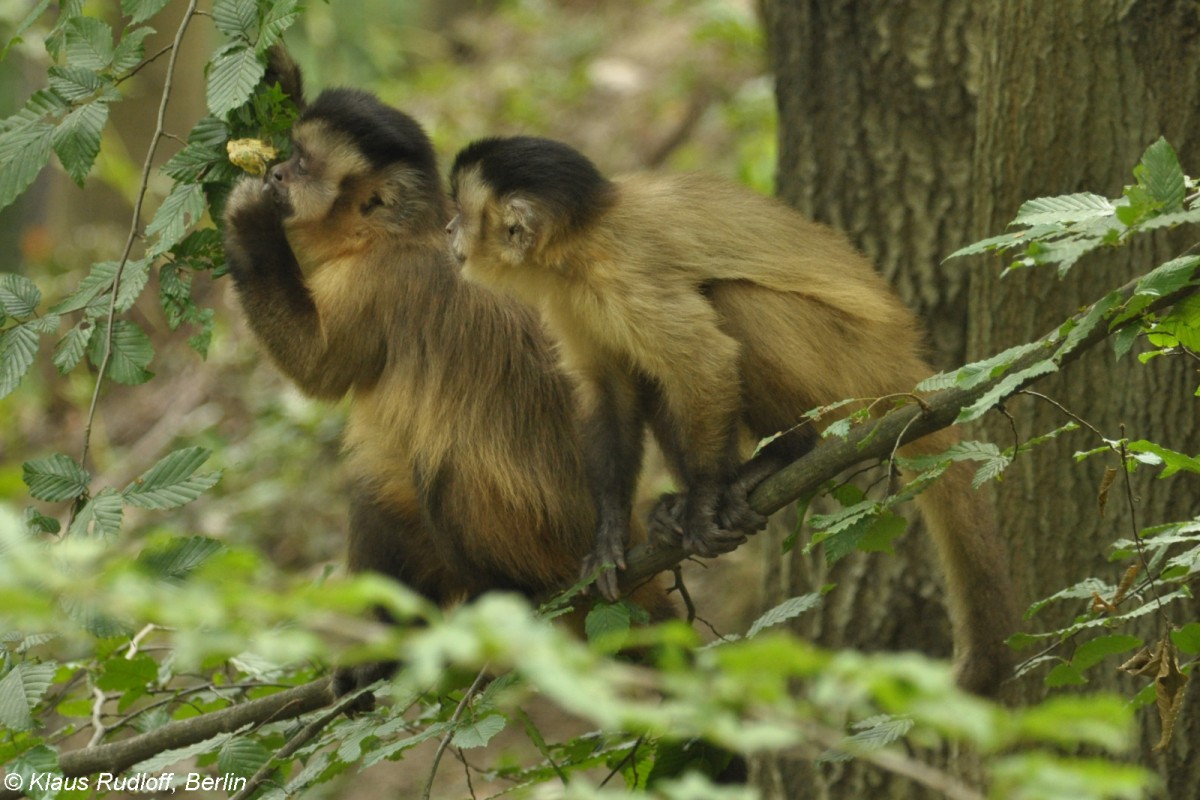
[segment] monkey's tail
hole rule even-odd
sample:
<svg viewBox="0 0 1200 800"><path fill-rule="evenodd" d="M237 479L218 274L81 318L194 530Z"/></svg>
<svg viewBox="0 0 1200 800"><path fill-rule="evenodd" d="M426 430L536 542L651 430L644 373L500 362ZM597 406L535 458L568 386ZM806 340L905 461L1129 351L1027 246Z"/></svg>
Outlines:
<svg viewBox="0 0 1200 800"><path fill-rule="evenodd" d="M1018 617L1007 549L997 528L994 512L986 495L972 486L972 469L968 462L956 462L916 499L934 543L946 583L947 607L952 624L957 680L962 688L983 695L995 695L1003 681L1010 676L1015 659L1012 651L1003 641L1017 629ZM901 454L909 456L941 453L959 440L956 432L946 428L902 448Z"/></svg>

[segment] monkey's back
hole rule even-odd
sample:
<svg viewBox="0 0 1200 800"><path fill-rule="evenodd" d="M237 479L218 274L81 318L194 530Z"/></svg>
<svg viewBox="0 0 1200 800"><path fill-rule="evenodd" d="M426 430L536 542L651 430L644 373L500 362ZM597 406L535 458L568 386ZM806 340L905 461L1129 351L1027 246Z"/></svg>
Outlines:
<svg viewBox="0 0 1200 800"><path fill-rule="evenodd" d="M778 200L709 176L692 174L676 176L643 175L620 179L622 225L638 232L632 246L659 253L662 268L698 276L720 317L722 329L742 345L742 373L755 379L744 381L753 427L760 433L771 433L796 422L800 412L849 397L874 397L908 390L931 371L921 358L921 335L917 321L867 259L837 231L807 219Z"/></svg>

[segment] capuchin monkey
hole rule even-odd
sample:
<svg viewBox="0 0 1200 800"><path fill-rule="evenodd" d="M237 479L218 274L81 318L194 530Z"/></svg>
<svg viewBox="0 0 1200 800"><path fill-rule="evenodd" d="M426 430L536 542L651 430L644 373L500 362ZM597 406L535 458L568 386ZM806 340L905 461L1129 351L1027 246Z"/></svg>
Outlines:
<svg viewBox="0 0 1200 800"><path fill-rule="evenodd" d="M560 371L539 319L523 305L462 281L443 231L451 212L429 140L415 120L359 90L333 88L305 106L298 72L275 53L271 73L302 109L293 130L291 158L270 168L264 178L244 178L233 190L224 211L224 243L230 272L248 324L276 365L307 395L329 401L352 395L345 435L346 460L353 479L349 539L349 568L388 574L442 605L466 600L492 589L513 590L537 598L567 587L578 578L595 525L568 379ZM633 595L655 620L675 616L662 585L652 582ZM385 675L386 664L337 672L334 691L342 695Z"/></svg>
<svg viewBox="0 0 1200 800"><path fill-rule="evenodd" d="M710 557L735 547L764 520L748 506L747 495L760 480L800 454L813 442L804 412L848 398L871 399L908 393L932 371L920 356L918 323L865 258L834 231L810 221L774 199L705 176L638 175L608 180L582 154L563 144L533 137L481 139L458 153L450 178L458 212L446 229L466 278L518 297L540 308L561 349L561 360L575 380L586 462L597 511L596 538L588 567L607 562L623 569L633 492L641 465L641 436L647 422L687 494L667 499L654 518L692 554ZM984 497L972 489L970 467L956 463L919 496L945 575L961 686L982 694L994 691L1012 663L1003 641L1016 624L1006 553ZM900 449L905 456L940 453L958 439L947 429ZM785 433L741 468L738 436L743 429L758 438Z"/></svg>

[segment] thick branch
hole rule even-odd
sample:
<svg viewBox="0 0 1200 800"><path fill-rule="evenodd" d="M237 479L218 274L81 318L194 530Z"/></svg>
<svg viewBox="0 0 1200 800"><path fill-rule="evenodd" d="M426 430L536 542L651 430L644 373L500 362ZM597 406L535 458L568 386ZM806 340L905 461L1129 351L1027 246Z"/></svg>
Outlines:
<svg viewBox="0 0 1200 800"><path fill-rule="evenodd" d="M333 701L328 677L317 680L262 698L196 717L167 724L150 732L126 739L60 754L59 764L62 774L67 777L90 775L102 772L119 773L147 759L166 751L196 744L223 733L230 733L249 725L260 725L293 718L328 706ZM23 797L23 793L0 789L0 800Z"/></svg>
<svg viewBox="0 0 1200 800"><path fill-rule="evenodd" d="M779 471L759 485L750 497L750 506L763 515L772 514L856 464L888 456L897 445L909 442L951 425L961 411L995 388L1007 377L1050 357L1061 347L1063 339L1057 328L1037 340L1044 345L1022 356L1003 375L967 390L954 387L924 397L925 408L912 405L895 410L875 421L853 428L847 438L827 438L806 455ZM643 543L627 553L627 567L620 576L620 588L627 592L660 572L672 569L686 557L681 548ZM1105 320L1097 324L1069 351L1056 359L1060 368L1073 361L1110 334ZM1186 286L1154 301L1145 312L1169 306L1196 292L1198 287ZM1132 296L1138 281L1134 280L1119 289L1124 301ZM1014 387L1005 396L1015 394L1044 376L1037 375ZM1078 322L1104 297L1072 318Z"/></svg>

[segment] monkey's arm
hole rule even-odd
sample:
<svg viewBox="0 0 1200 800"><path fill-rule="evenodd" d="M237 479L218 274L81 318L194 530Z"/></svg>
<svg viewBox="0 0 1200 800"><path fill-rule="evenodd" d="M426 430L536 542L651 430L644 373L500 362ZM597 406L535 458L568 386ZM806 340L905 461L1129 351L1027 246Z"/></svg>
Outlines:
<svg viewBox="0 0 1200 800"><path fill-rule="evenodd" d="M259 179L245 178L235 188L226 205L224 242L228 265L249 324L279 367L307 393L317 397L336 400L344 395L355 382L373 379L382 364L383 348L380 332L367 320L324 318L309 288L286 237L278 209ZM363 286L361 293L369 293L369 288Z"/></svg>
<svg viewBox="0 0 1200 800"><path fill-rule="evenodd" d="M580 407L580 427L586 474L597 512L595 535L591 554L583 561L583 575L588 575L607 563L624 570L634 493L642 462L644 415L638 389L631 377L618 370L592 365L576 372ZM599 575L595 583L602 596L611 601L619 598L616 569L609 569Z"/></svg>
<svg viewBox="0 0 1200 800"><path fill-rule="evenodd" d="M731 495L722 503L738 472L737 432L742 402L738 343L720 329L715 311L697 291L663 298L656 306L669 312L652 324L640 320L634 329L644 333L642 366L658 386L657 403L651 410L651 420L658 442L686 486L681 523L685 551L703 556L714 556L735 548L745 540L744 529L756 529L762 522L744 501L730 509ZM663 534L663 515L655 513L656 533Z"/></svg>

